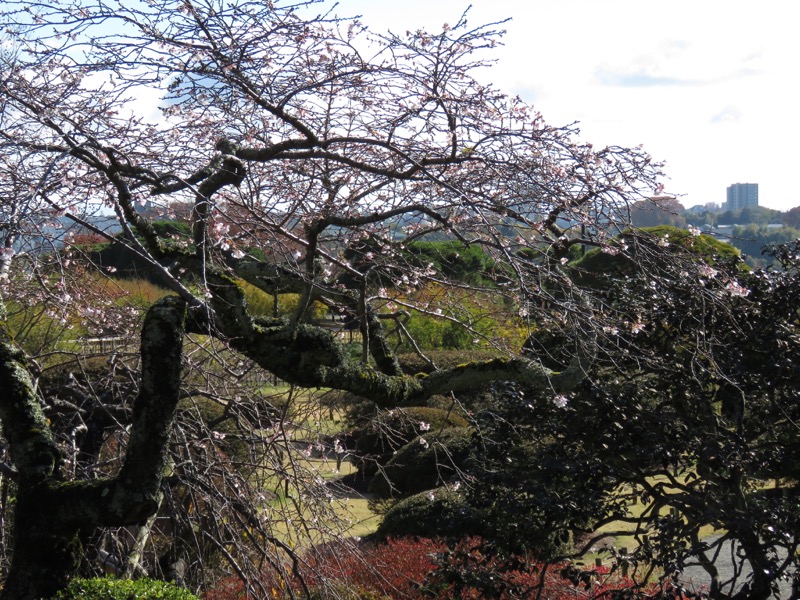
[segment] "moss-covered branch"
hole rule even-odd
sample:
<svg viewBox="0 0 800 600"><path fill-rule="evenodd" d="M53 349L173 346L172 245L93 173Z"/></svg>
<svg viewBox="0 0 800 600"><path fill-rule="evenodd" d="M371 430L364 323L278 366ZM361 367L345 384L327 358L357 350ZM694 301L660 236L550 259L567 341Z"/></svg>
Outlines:
<svg viewBox="0 0 800 600"><path fill-rule="evenodd" d="M187 312L186 304L177 297L165 297L149 310L143 326L141 340L142 378L140 391L134 405L132 427L124 464L116 480L128 492L136 491L148 503L156 502L163 473L166 467L168 443L180 394L182 348Z"/></svg>
<svg viewBox="0 0 800 600"><path fill-rule="evenodd" d="M0 321L0 421L2 425L4 437L8 440L12 460L21 477L27 481L38 480L51 476L56 472L61 457L37 398L34 384L27 369L25 354L13 342L4 321Z"/></svg>
<svg viewBox="0 0 800 600"><path fill-rule="evenodd" d="M470 363L422 377L405 375L387 365L372 366L350 358L335 335L323 327L277 319L255 320L248 315L242 292L234 282L217 276L211 286L213 298L212 304L231 346L244 354L263 368L287 382L304 387L326 387L348 391L388 407L422 404L432 395L469 389L496 380L516 381L539 389L551 389L556 393L563 393L573 388L583 377L584 369L591 357L575 361L564 371L556 374L539 363L522 358L502 359Z"/></svg>
<svg viewBox="0 0 800 600"><path fill-rule="evenodd" d="M144 520L157 510L162 478L166 463L169 438L179 397L182 348L187 309L185 302L176 297L167 297L157 302L148 312L142 331L142 384L133 409L133 422L124 464L118 476L114 479L64 482L59 469L59 454L42 412L22 354L10 340L4 327L0 324L0 417L19 476L15 517L15 540L12 566L0 597L4 600L48 597L64 586L78 565L81 555L79 533L101 526L128 526Z"/></svg>

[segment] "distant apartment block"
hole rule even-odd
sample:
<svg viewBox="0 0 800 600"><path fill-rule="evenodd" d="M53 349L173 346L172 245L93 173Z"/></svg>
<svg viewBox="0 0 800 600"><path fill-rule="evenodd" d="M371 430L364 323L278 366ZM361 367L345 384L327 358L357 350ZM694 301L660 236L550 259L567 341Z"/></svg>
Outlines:
<svg viewBox="0 0 800 600"><path fill-rule="evenodd" d="M759 206L758 193L758 184L754 183L736 183L727 187L727 199L725 209L730 211L737 210L750 206Z"/></svg>

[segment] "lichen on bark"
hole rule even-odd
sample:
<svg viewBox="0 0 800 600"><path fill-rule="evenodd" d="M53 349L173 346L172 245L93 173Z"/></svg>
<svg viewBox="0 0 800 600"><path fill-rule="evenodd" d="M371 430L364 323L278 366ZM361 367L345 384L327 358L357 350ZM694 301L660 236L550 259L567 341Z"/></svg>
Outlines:
<svg viewBox="0 0 800 600"><path fill-rule="evenodd" d="M76 569L81 556L79 534L100 526L124 526L133 525L149 517L157 510L162 476L167 458L168 444L179 396L183 338L187 311L186 303L176 297L167 297L157 302L148 312L142 330L142 384L134 405L131 432L122 468L116 477L103 480L81 481L64 481L58 468L60 456L41 409L32 380L25 367L24 356L11 340L6 329L0 326L0 385L4 392L0 397L0 420L18 473L14 549L11 567L0 597L4 600L31 600L51 596L65 585Z"/></svg>
<svg viewBox="0 0 800 600"><path fill-rule="evenodd" d="M231 347L245 355L264 369L289 383L308 388L331 388L346 391L371 400L383 407L422 405L432 396L450 391L461 391L496 380L515 381L539 389L551 389L556 393L564 393L575 387L583 378L587 367L593 359L590 343L586 345L585 355L576 356L572 363L561 372L553 372L539 362L521 358L498 359L474 362L436 372L424 378L403 374L381 335L377 318L370 322L374 341L372 358L375 364L351 358L333 332L317 325L278 319L254 319L248 312L244 294L234 278L215 273L209 275L209 288L212 294L212 304L220 330L216 333L226 338Z"/></svg>

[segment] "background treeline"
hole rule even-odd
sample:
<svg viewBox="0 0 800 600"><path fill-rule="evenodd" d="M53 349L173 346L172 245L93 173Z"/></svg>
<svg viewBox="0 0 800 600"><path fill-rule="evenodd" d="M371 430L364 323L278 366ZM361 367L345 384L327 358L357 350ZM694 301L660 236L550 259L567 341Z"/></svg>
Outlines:
<svg viewBox="0 0 800 600"><path fill-rule="evenodd" d="M764 249L772 245L792 242L800 238L800 207L796 207L784 212L762 206L748 207L733 211L720 211L711 207L701 210L686 210L677 199L668 197L650 202L638 202L631 206L632 223L638 227L651 227L669 225L685 229L690 227L699 229L733 245L743 253L748 265L761 267L772 266L775 262L763 253Z"/></svg>

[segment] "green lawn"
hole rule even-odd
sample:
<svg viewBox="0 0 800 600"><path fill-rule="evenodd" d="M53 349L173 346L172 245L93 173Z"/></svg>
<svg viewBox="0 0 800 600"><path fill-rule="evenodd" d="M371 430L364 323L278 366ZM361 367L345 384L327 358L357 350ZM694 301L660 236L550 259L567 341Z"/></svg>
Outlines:
<svg viewBox="0 0 800 600"><path fill-rule="evenodd" d="M285 515L285 520L276 524L276 531L293 544L306 545L343 537L362 537L375 531L380 521L380 516L371 510L369 500L354 492L328 484L331 497L327 507L329 515L321 519L317 511L319 505L306 504L303 509L303 515L299 514L296 506L289 506L284 498L277 500L271 507L276 513ZM343 414L320 403L321 392L292 390L291 406L287 410L287 415L302 431L304 435L333 435L343 429ZM300 451L292 453L292 462L296 470L305 472L311 477L333 484L339 479L352 473L355 469L350 462L345 460L337 472L334 454L329 452L328 458L306 458ZM590 561L599 556L608 561L608 555L601 550L612 547L618 550L625 548L632 553L640 545L635 535L635 525L617 520L602 527L596 533L624 531L630 533L611 536L597 544L596 551L589 554L585 560ZM628 517L639 518L647 506L638 500L629 505ZM271 387L260 391L271 395L289 394L290 387ZM714 534L713 528L708 526L701 531L701 538ZM619 493L630 495L630 488L622 487ZM653 483L666 483L666 478L654 478ZM661 512L668 511L671 507L663 507Z"/></svg>

